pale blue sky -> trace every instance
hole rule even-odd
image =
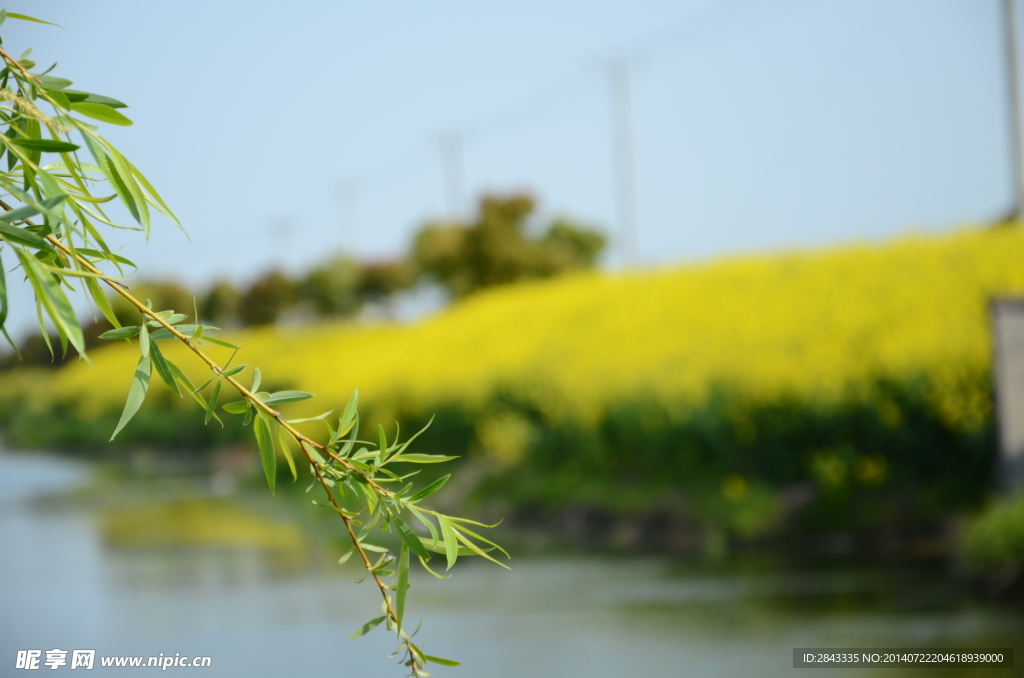
[[[616,55],[634,55],[632,103],[642,258],[646,264],[885,237],[911,230],[940,230],[992,218],[1012,206],[1000,0],[581,0],[324,2],[300,0],[146,3],[135,0],[51,1],[8,6],[62,24],[65,30],[9,22],[2,27],[5,45],[16,53],[31,45],[39,62],[60,61],[56,74],[75,80],[75,87],[123,99],[136,125],[107,134],[157,185],[188,227],[192,244],[171,227],[157,229],[147,247],[139,238],[122,238],[125,250],[148,274],[201,283],[219,270],[240,282],[275,264],[292,269],[347,245],[372,258],[397,255],[421,220],[446,212],[439,135],[463,130],[466,202],[483,190],[531,189],[547,214],[569,214],[615,233],[618,223],[611,149],[607,60]],[[337,198],[339,184],[355,181],[357,234]],[[33,316],[22,291],[13,321],[19,333]]]

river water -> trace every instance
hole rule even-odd
[[[90,468],[43,455],[0,454],[0,676],[25,674],[14,668],[18,649],[50,650],[94,649],[99,656],[210,656],[204,676],[402,676],[405,670],[386,658],[394,645],[383,627],[356,641],[348,634],[379,611],[379,596],[371,584],[354,585],[355,567],[323,566],[324,554],[288,516],[252,518],[237,498],[179,497],[144,486],[132,495],[130,482],[98,484]],[[435,676],[465,677],[784,676],[830,674],[844,669],[792,669],[793,647],[1016,647],[1018,668],[1024,661],[1024,611],[983,603],[942,571],[931,569],[889,569],[851,564],[810,566],[693,563],[663,558],[517,557],[511,572],[481,563],[459,561],[449,582],[413,574],[409,614],[426,616],[421,636],[426,653],[462,660],[462,668],[436,668]],[[937,672],[947,676],[1023,676],[1021,669],[943,669]],[[877,669],[870,676],[924,676],[937,671],[909,669]],[[154,673],[155,668],[101,668],[97,659],[95,673],[124,675]],[[112,495],[146,497],[144,502],[107,501]],[[193,669],[170,667],[171,674]]]

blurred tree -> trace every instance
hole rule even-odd
[[[239,317],[245,325],[261,325],[274,323],[282,311],[293,305],[297,299],[297,285],[284,274],[278,271],[272,271],[263,275],[255,281],[243,295],[239,312]]]
[[[131,282],[131,290],[137,299],[152,301],[152,308],[169,309],[183,313],[190,313],[195,303],[195,297],[187,288],[173,281],[149,281]],[[136,323],[140,320],[140,313],[136,308],[119,295],[112,295],[110,301],[113,310],[118,319],[127,324]]]
[[[550,277],[571,270],[592,267],[606,243],[605,237],[596,231],[561,220],[553,222],[539,239],[528,239],[526,224],[535,207],[533,198],[522,193],[508,196],[486,196],[481,199],[479,213],[473,222],[467,225],[428,224],[418,232],[414,241],[412,257],[421,274],[432,277],[457,298],[480,289],[525,279]]]
[[[205,320],[216,323],[228,324],[234,321],[238,321],[242,295],[234,285],[224,280],[215,282],[202,297],[199,307],[200,316]]]
[[[415,283],[416,277],[414,268],[409,261],[402,259],[389,261],[373,262],[364,265],[360,271],[358,291],[365,301],[382,301],[401,291],[408,289]]]
[[[345,256],[337,256],[311,270],[298,285],[297,294],[299,300],[308,304],[319,316],[349,316],[355,314],[364,302],[360,297],[359,290],[361,274],[358,263]]]

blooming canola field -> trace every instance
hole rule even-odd
[[[991,418],[990,397],[978,375],[988,371],[992,355],[987,305],[994,296],[1024,292],[1024,233],[1018,228],[958,231],[940,236],[909,236],[881,244],[857,244],[813,251],[734,257],[697,264],[619,273],[596,272],[500,288],[474,296],[416,324],[365,326],[347,323],[223,332],[222,336],[244,347],[237,361],[260,367],[265,382],[314,392],[318,399],[289,406],[296,417],[339,406],[359,387],[362,402],[379,413],[395,406],[422,413],[445,402],[472,410],[483,407],[498,389],[514,391],[533,402],[549,417],[593,421],[609,403],[640,397],[667,403],[701,404],[714,389],[725,389],[741,399],[768,402],[783,398],[832,403],[875,379],[925,378],[931,403],[953,427],[970,428]],[[17,372],[5,376],[0,397],[17,394],[39,409],[54,401],[71,402],[83,418],[122,407],[137,357],[137,347],[121,343],[91,353],[93,366],[80,361],[47,377]],[[164,341],[166,352],[200,384],[210,375],[184,348]],[[210,345],[211,352],[222,360],[230,351]]]

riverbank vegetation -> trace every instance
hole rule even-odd
[[[659,516],[709,535],[755,538],[795,527],[836,531],[933,522],[978,505],[991,489],[994,457],[988,316],[990,298],[1024,291],[1024,234],[1005,227],[785,254],[739,257],[695,265],[613,275],[593,272],[484,290],[415,325],[268,327],[224,333],[269,373],[287,376],[288,382],[271,386],[315,392],[321,402],[340,407],[356,384],[365,398],[368,423],[413,430],[437,413],[436,422],[421,439],[422,449],[461,455],[476,481],[463,499],[498,503],[522,516],[579,515]],[[80,362],[54,371],[15,370],[4,374],[0,394],[4,429],[11,442],[25,446],[96,447],[109,436],[127,386],[113,376],[129,373],[136,358],[128,347],[114,346],[91,353],[95,368]],[[188,450],[220,448],[245,438],[241,428],[205,426],[156,384],[150,401],[118,438],[122,445]]]

